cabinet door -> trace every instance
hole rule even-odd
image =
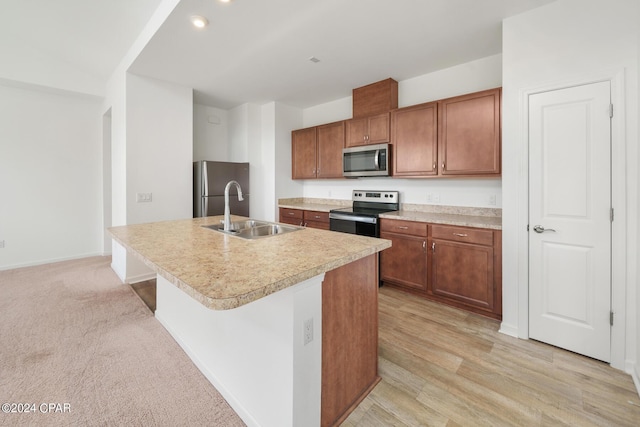
[[[494,291],[494,275],[493,270],[494,260],[492,247],[432,239],[430,243],[431,249],[431,282],[429,288],[431,294],[468,305],[478,307],[492,312],[495,304]]]
[[[345,122],[346,130],[346,146],[348,147],[364,145],[366,144],[366,138],[368,130],[368,118],[361,118],[359,119],[350,119]]]
[[[385,143],[389,142],[390,138],[390,117],[389,113],[385,113],[374,116],[368,118],[368,129],[366,141],[367,144],[372,144]]]
[[[500,140],[501,136],[500,127],[500,89],[494,89],[439,101],[439,151],[440,175],[500,175],[500,153],[501,147]]]
[[[342,151],[345,145],[345,126],[344,121],[334,123],[317,127],[317,178],[343,178],[342,155]]]
[[[292,179],[303,179],[316,178],[316,127],[292,131]]]
[[[437,102],[396,110],[391,113],[391,141],[393,148],[394,176],[432,176],[438,174],[437,163]]]
[[[427,267],[426,238],[420,237],[381,232],[379,237],[392,241],[392,246],[380,253],[380,263],[381,279],[388,282],[418,291],[425,294],[427,290]]]

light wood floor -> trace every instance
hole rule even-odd
[[[130,285],[131,287],[149,309],[154,313],[156,309],[156,279],[151,279],[151,280],[135,283]]]
[[[380,290],[379,369],[382,380],[342,425],[346,427],[355,426],[527,426],[547,425],[560,426],[640,426],[640,401],[630,376],[603,363],[534,341],[517,339],[498,333],[498,322],[421,299],[383,286]]]

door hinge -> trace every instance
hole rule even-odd
[[[614,322],[614,312],[612,311],[610,311],[610,326],[613,326]]]
[[[611,208],[610,211],[610,221],[613,222],[614,220],[614,208]]]
[[[613,104],[610,104],[609,109],[609,114],[610,118],[613,118],[614,111],[614,107]]]
[[[530,227],[528,223],[527,225],[527,231],[531,230],[530,229]]]

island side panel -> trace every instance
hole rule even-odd
[[[321,290],[323,275],[320,275],[232,310],[214,310],[207,308],[162,277],[157,277],[157,304],[156,317],[169,332],[200,370],[216,388],[249,427],[320,426],[321,344],[319,338],[304,345],[303,323],[308,319],[313,319],[317,325],[321,325]],[[322,334],[318,327],[313,333],[315,338]]]
[[[374,254],[326,273],[322,286],[322,405],[321,426],[332,426],[340,424],[379,381],[378,370],[378,255]]]

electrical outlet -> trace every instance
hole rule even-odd
[[[306,345],[313,341],[313,318],[311,318],[304,321],[304,345]]]
[[[5,246],[5,242],[4,240],[0,240],[0,248],[4,248]]]
[[[432,203],[433,201],[433,194],[431,193],[427,193],[426,198],[426,202],[428,203]]]
[[[440,197],[439,193],[434,193],[432,199],[433,202],[435,203],[439,203],[440,201]]]
[[[152,202],[152,193],[136,193],[136,201],[137,203],[146,202]]]
[[[496,204],[496,196],[495,194],[491,194],[488,199],[488,204],[491,206],[495,206]]]

